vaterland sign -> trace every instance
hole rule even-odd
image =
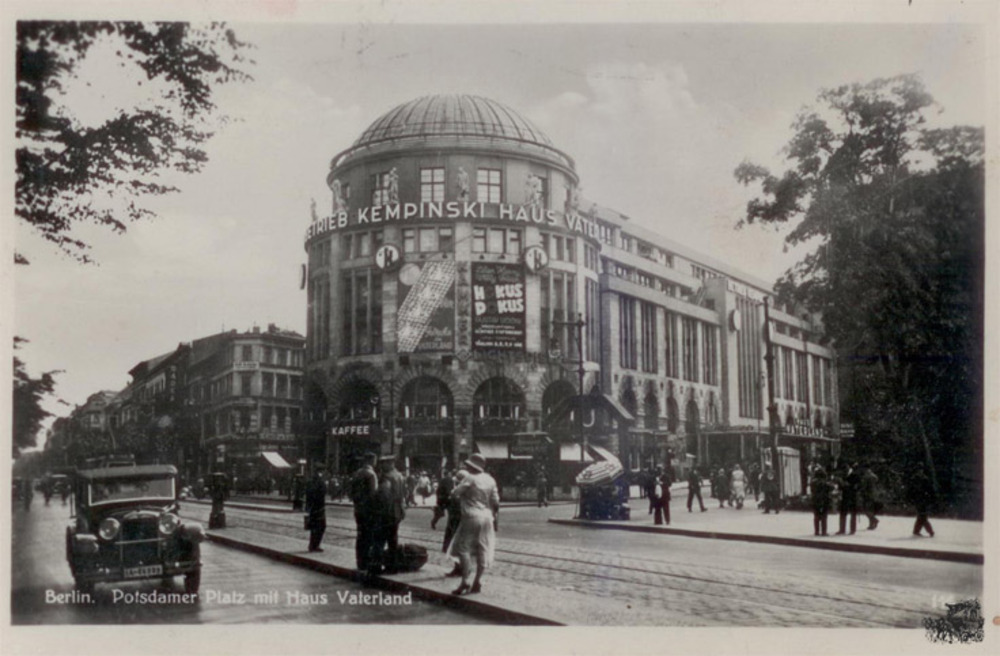
[[[524,267],[519,264],[481,263],[472,263],[471,271],[472,283],[472,347],[474,351],[516,350],[522,352],[525,348],[525,290]]]

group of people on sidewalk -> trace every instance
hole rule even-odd
[[[867,530],[875,530],[879,523],[878,515],[882,509],[879,491],[879,479],[870,466],[855,462],[839,468],[829,475],[819,464],[810,465],[807,482],[808,498],[813,510],[813,527],[815,536],[829,536],[827,519],[830,512],[839,511],[839,525],[835,535],[855,534],[857,530],[857,515],[862,512],[868,520]],[[710,476],[712,495],[718,500],[720,509],[727,506],[741,509],[750,493],[764,514],[781,513],[780,484],[777,475],[771,466],[766,464],[762,470],[756,463],[750,464],[748,472],[737,462],[729,471],[721,467]],[[654,515],[654,525],[670,524],[671,475],[661,465],[646,475],[643,490],[649,501],[648,514]],[[916,510],[917,517],[913,530],[913,535],[921,535],[925,529],[931,538],[935,535],[927,516],[934,498],[933,487],[925,471],[920,469],[907,486],[909,500]],[[703,513],[707,511],[702,496],[702,476],[696,466],[688,470],[687,481],[688,486],[687,511],[692,513],[695,500]]]

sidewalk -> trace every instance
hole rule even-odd
[[[431,560],[418,572],[380,576],[366,583],[364,589],[401,593],[412,592],[414,598],[440,604],[506,625],[537,626],[557,626],[573,624],[616,625],[659,625],[665,620],[662,610],[636,608],[626,604],[616,604],[588,595],[496,577],[485,577],[483,593],[457,596],[450,593],[460,582],[459,578],[446,576],[448,569],[432,561],[443,557],[430,552]],[[265,556],[283,562],[362,583],[362,576],[355,567],[354,549],[335,546],[324,541],[324,552],[310,553],[304,547],[305,539],[245,528],[231,527],[221,531],[208,531],[208,539],[217,544]]]
[[[675,484],[671,489],[672,499],[670,503],[671,522],[669,526],[656,526],[652,515],[648,514],[648,500],[638,498],[630,500],[631,518],[627,521],[606,521],[550,518],[551,523],[589,528],[661,533],[688,537],[746,541],[790,546],[979,564],[983,564],[983,527],[982,522],[931,518],[936,537],[919,537],[912,535],[914,517],[880,516],[878,529],[867,531],[868,519],[859,513],[856,534],[834,535],[839,527],[839,514],[831,513],[828,517],[828,537],[816,537],[813,532],[813,517],[811,513],[798,511],[764,514],[751,497],[741,510],[728,506],[719,509],[718,501],[703,492],[706,512],[700,512],[696,501],[691,514],[686,510],[687,486]]]
[[[226,505],[236,508],[253,509],[275,512],[292,512],[292,502],[288,500],[286,496],[273,493],[269,495],[233,495],[226,501]],[[526,507],[538,506],[536,501],[514,501],[512,502],[501,502],[501,508]],[[416,505],[408,506],[406,510],[415,509],[433,510],[435,503],[433,496],[428,498],[426,503],[420,503],[420,498]],[[328,500],[326,505],[336,507],[353,507],[352,503],[344,498],[337,500]],[[210,498],[206,497],[202,499],[188,498],[183,501],[195,503],[211,504]],[[548,505],[553,506],[565,505],[572,506],[578,502],[574,501],[550,501]]]

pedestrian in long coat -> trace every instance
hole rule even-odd
[[[694,499],[697,498],[702,513],[706,511],[701,492],[701,479],[696,467],[692,467],[687,475],[688,487],[687,510],[692,513],[692,504]]]
[[[669,503],[671,499],[670,487],[667,476],[661,476],[656,477],[653,492],[655,501],[654,516],[654,524],[659,525],[665,524],[670,525],[670,512]]]
[[[860,478],[859,500],[861,509],[868,519],[868,523],[867,530],[873,530],[877,528],[879,521],[876,515],[881,511],[878,490],[878,477],[868,464],[863,469]]]
[[[762,476],[761,485],[762,491],[764,498],[763,502],[764,514],[770,514],[772,508],[778,515],[780,512],[779,502],[780,486],[776,473],[769,466]]]
[[[327,486],[323,475],[324,471],[317,467],[305,490],[305,510],[308,528],[310,535],[308,551],[313,552],[319,552],[323,551],[320,545],[327,526],[326,515],[326,504]]]
[[[860,475],[856,465],[851,465],[841,478],[841,495],[839,509],[840,513],[838,535],[846,534],[848,516],[850,520],[850,534],[855,534],[857,521],[858,507],[858,497],[860,482]]]
[[[394,557],[398,550],[398,528],[405,516],[405,507],[408,494],[406,478],[395,468],[395,456],[382,456],[380,463],[381,468],[376,499],[376,514],[377,530],[373,552],[373,558],[378,564],[375,569],[383,568]]]
[[[715,487],[716,495],[719,501],[719,507],[723,508],[725,503],[729,498],[729,480],[724,469],[720,468],[716,474],[715,479]]]
[[[746,479],[745,474],[742,470],[741,466],[737,462],[730,476],[730,503],[735,502],[737,509],[742,509],[745,497],[745,485]]]
[[[813,512],[814,536],[827,536],[827,517],[831,506],[832,486],[824,470],[820,465],[814,469],[811,490],[811,500]]]
[[[480,454],[474,454],[464,463],[469,475],[456,486],[451,495],[461,506],[461,521],[449,549],[449,554],[458,557],[462,572],[462,582],[452,593],[458,595],[481,592],[482,587],[481,580],[484,573],[493,563],[495,555],[495,526],[500,500],[496,481],[485,470],[485,458]],[[473,559],[476,565],[475,577],[471,585],[469,581]]]
[[[357,534],[355,547],[356,565],[361,572],[372,573],[378,563],[373,557],[378,528],[376,498],[378,490],[378,477],[374,469],[377,456],[373,453],[366,453],[362,467],[352,476],[349,487],[349,494],[354,506],[354,513],[357,529]]]
[[[914,476],[907,486],[907,493],[910,503],[914,506],[916,513],[916,519],[913,530],[913,535],[920,537],[922,530],[926,529],[930,537],[934,537],[935,534],[928,518],[929,512],[935,500],[935,495],[932,482],[924,469],[922,467]]]

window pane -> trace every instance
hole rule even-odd
[[[371,233],[365,233],[360,235],[358,240],[359,251],[358,255],[362,257],[370,255],[371,251]]]
[[[415,233],[415,229],[405,229],[402,231],[403,237],[403,246],[404,252],[415,252],[416,248]]]
[[[449,251],[453,250],[454,243],[453,232],[452,228],[441,228],[438,230],[439,248],[440,251]]]
[[[521,233],[517,230],[507,230],[507,247],[505,252],[514,255],[519,255],[521,251]]]
[[[486,252],[486,228],[473,228],[473,252],[480,253]]]
[[[493,253],[504,253],[505,231],[506,230],[493,228],[489,230],[489,237],[488,252]]]
[[[419,252],[428,252],[437,250],[435,229],[431,228],[421,228],[419,231]]]

